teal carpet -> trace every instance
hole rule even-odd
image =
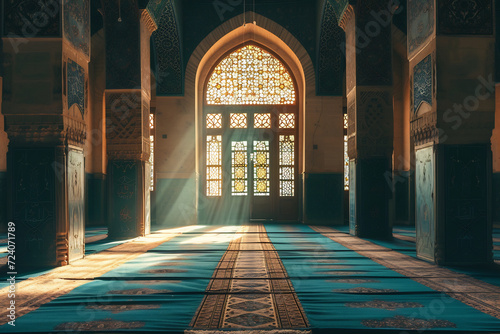
[[[455,332],[491,332],[500,331],[500,320],[419,283],[345,247],[304,225],[270,225],[265,225],[269,238],[281,259],[307,317],[313,333],[362,333],[375,330],[381,333],[408,333]],[[55,299],[16,320],[16,327],[4,325],[0,327],[0,333],[56,333],[79,332],[140,332],[183,333],[189,326],[205,295],[205,291],[219,262],[225,253],[238,227],[203,227],[199,226],[156,247]],[[392,242],[373,242],[414,257],[414,243],[396,240]],[[95,253],[116,246],[110,240],[87,245]],[[40,275],[45,272],[35,272],[19,276],[23,279]],[[347,236],[343,231],[334,234],[341,238]],[[104,233],[98,230],[87,233]],[[252,307],[251,301],[244,307]]]
[[[15,327],[4,325],[0,327],[0,333],[27,332],[32,333],[45,332],[98,330],[98,327],[90,329],[87,326],[106,326],[102,329],[125,330],[171,332],[182,332],[189,324],[203,298],[205,290],[212,274],[220,259],[226,250],[234,231],[214,232],[205,233],[206,227],[194,233],[180,235],[169,241],[126,263],[98,278],[76,288],[70,292],[17,319]]]
[[[325,237],[306,226],[290,226],[266,225],[269,237],[277,250],[286,269],[313,329],[325,331],[378,329],[385,330],[393,330],[410,322],[414,326],[430,327],[434,331],[495,331],[500,329],[500,320],[477,310],[446,295],[431,289],[383,266]],[[397,249],[405,245],[397,243],[392,248]]]

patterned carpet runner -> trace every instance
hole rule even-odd
[[[262,225],[242,227],[242,237],[232,241],[218,266],[206,291],[206,295],[199,309],[192,322],[193,329],[185,333],[218,333],[217,329],[228,330],[267,330],[266,334],[278,329],[280,333],[307,333],[308,323],[306,317],[276,250],[270,241]]]

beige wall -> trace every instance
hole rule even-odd
[[[471,37],[455,37],[437,36],[437,93],[438,127],[444,130],[447,136],[446,144],[462,144],[485,143],[489,142],[494,124],[495,100],[493,92],[488,92],[479,78],[487,78],[494,75],[494,38],[477,36]],[[463,116],[457,113],[449,114],[455,118],[446,120],[445,115],[446,111],[453,108],[457,104],[463,107]],[[489,93],[489,98],[478,100],[478,87],[480,87],[479,94]],[[476,106],[467,103],[474,100],[480,103]]]
[[[343,173],[344,168],[343,161],[344,154],[343,115],[343,97],[319,97],[313,96],[306,99],[305,122],[305,173]]]
[[[18,50],[14,49],[12,44],[5,38],[3,42],[4,46],[4,91],[2,109],[3,114],[61,114],[62,110],[62,82],[61,77],[62,39],[58,38],[45,39],[41,38],[28,39],[27,43],[20,45]]]
[[[92,48],[91,60],[89,64],[89,92],[88,96],[90,121],[88,123],[87,131],[86,154],[86,172],[91,173],[106,173],[106,139],[104,115],[105,112],[103,104],[105,85],[105,46],[104,31],[100,30],[99,32],[92,36]]]
[[[193,102],[188,101],[189,97],[157,97],[156,108],[156,145],[155,162],[157,174],[157,178],[191,178],[195,172],[195,151],[196,147],[195,118],[194,110],[190,110],[189,106],[193,106]],[[305,159],[306,173],[343,173],[343,103],[341,97],[312,97],[306,101],[305,122]],[[317,149],[314,149],[313,145],[317,145]]]
[[[395,43],[395,49],[393,53],[393,76],[394,98],[393,103],[394,111],[393,115],[394,119],[394,137],[393,144],[394,148],[393,157],[393,170],[398,171],[409,171],[412,165],[411,161],[410,126],[410,105],[411,107],[410,94],[409,62],[407,59],[406,36],[400,36],[402,33],[398,31],[394,34],[395,29],[393,29],[393,37],[395,34],[395,41],[401,41],[401,43]]]
[[[188,105],[193,105],[193,102],[189,103],[185,97],[157,97],[156,102],[156,144],[155,161],[157,178],[174,178],[179,179],[192,177],[195,172],[195,112],[188,107]]]

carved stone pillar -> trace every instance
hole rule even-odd
[[[491,205],[491,154],[490,139],[494,122],[494,49],[492,1],[476,2],[465,11],[456,2],[445,0],[409,0],[408,5],[408,54],[410,65],[412,103],[411,130],[415,146],[415,158],[417,255],[421,258],[440,264],[473,264],[492,262]],[[470,64],[482,64],[477,67]]]
[[[151,93],[150,64],[150,36],[157,27],[147,10],[142,10],[141,14],[136,2],[122,2],[119,12],[117,0],[104,3],[104,20],[106,39],[106,75],[107,81],[105,95],[108,172],[108,209],[109,237],[114,238],[127,238],[147,235],[150,231],[150,183],[149,162],[150,146],[149,137],[150,133],[149,124]]]
[[[6,60],[4,70],[8,75],[6,94],[4,95],[3,112],[5,116],[5,129],[9,138],[8,164],[9,184],[9,208],[8,219],[16,224],[16,265],[34,267],[64,265],[84,256],[84,228],[85,168],[84,153],[86,137],[88,110],[87,96],[88,64],[90,57],[90,1],[62,1],[59,8],[51,7],[39,2],[33,2],[33,6],[21,6],[14,10],[27,11],[17,14],[27,19],[43,16],[51,17],[51,24],[43,28],[27,42],[21,38],[4,38],[4,56]],[[79,34],[74,34],[72,27],[79,27]],[[13,32],[17,31],[15,27],[9,27]],[[22,40],[21,44],[15,43]]]
[[[391,20],[394,9],[379,1],[370,0],[363,2],[355,7],[349,5],[340,24],[346,33],[346,78],[348,113],[348,146],[350,161],[350,178],[351,182],[349,198],[350,212],[350,232],[354,235],[373,238],[392,238],[392,230],[389,217],[389,208],[392,191],[392,184],[387,176],[392,174],[393,129],[392,100],[392,65]]]

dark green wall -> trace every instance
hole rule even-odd
[[[87,172],[86,177],[86,226],[106,226],[107,224],[106,216],[107,212],[106,193],[107,189],[106,184],[106,175],[98,173],[92,174]]]
[[[304,180],[304,222],[308,224],[319,224],[340,225],[344,224],[344,197],[343,174],[337,173],[326,173],[322,174],[306,173]]]
[[[1,172],[0,173],[0,233],[4,233],[6,232],[7,222],[7,172],[3,171]]]
[[[412,186],[413,178],[413,171],[394,171],[394,201],[395,219],[394,223],[397,225],[414,225],[414,219],[412,219],[412,214],[414,214],[411,203],[415,200],[413,191],[414,187]]]
[[[255,9],[256,13],[276,22],[282,26],[298,39],[307,51],[314,63],[316,58],[315,45],[316,47],[317,23],[321,18],[317,10],[317,0],[300,1],[280,0],[267,1],[269,0],[255,0]],[[211,32],[224,22],[243,13],[243,0],[236,6],[230,6],[227,1],[208,1],[204,2],[197,0],[186,0],[182,2],[182,13],[183,49],[184,65],[186,65],[192,53],[201,41]],[[222,3],[228,5],[225,9],[218,12],[215,6],[216,3]],[[252,5],[250,1],[246,1],[246,11],[252,10]],[[251,22],[252,18],[248,16],[246,21]],[[219,13],[221,13],[223,20],[220,19]]]
[[[493,184],[492,188],[493,192],[493,223],[500,226],[500,173],[493,173],[493,178],[492,176]]]

